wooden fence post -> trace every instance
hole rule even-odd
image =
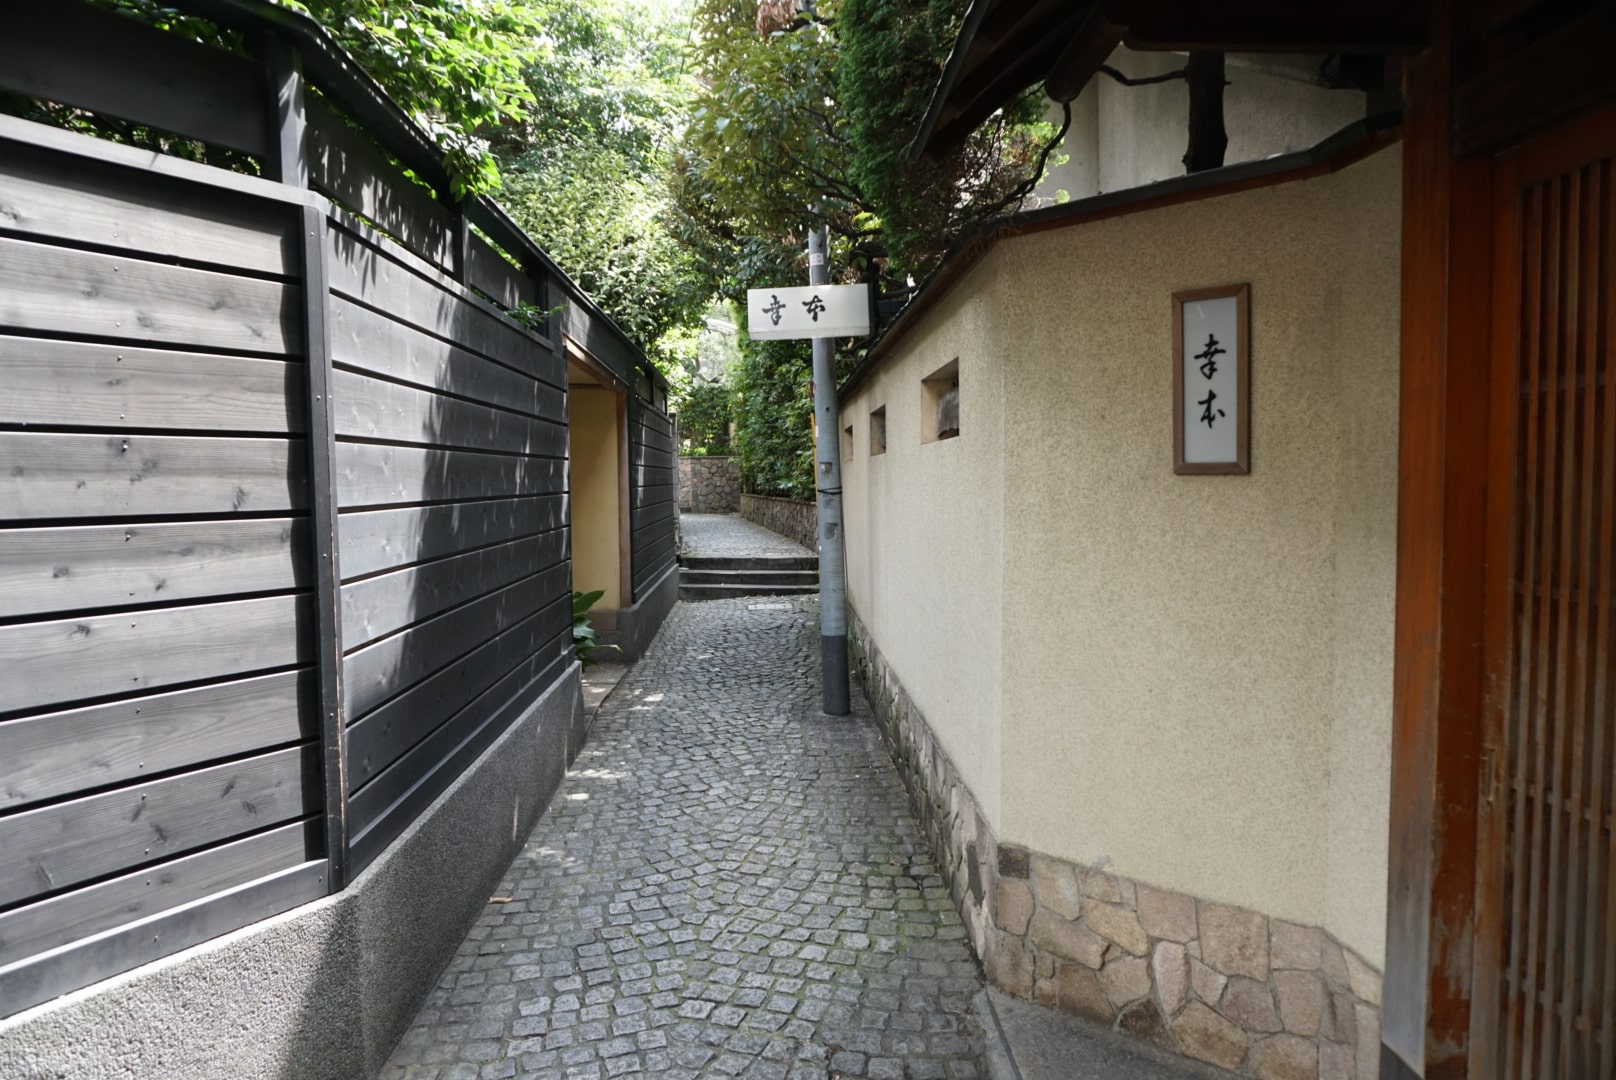
[[[316,663],[324,790],[324,833],[329,864],[328,887],[334,893],[347,884],[349,855],[347,819],[347,753],[342,691],[341,588],[337,528],[334,415],[331,398],[332,364],[327,321],[329,282],[326,260],[328,217],[318,205],[301,208],[300,249],[303,286],[303,327],[306,350],[311,529],[316,601]],[[259,50],[270,71],[274,158],[266,165],[273,176],[289,186],[308,187],[310,177],[304,83],[299,52],[271,35],[260,40]]]

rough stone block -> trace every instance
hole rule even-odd
[[[1099,973],[1100,984],[1111,1002],[1119,1007],[1148,995],[1152,986],[1147,962],[1139,957],[1125,956],[1107,964]]]
[[[1166,1021],[1154,1001],[1147,998],[1136,1003],[1124,1011],[1118,1019],[1118,1027],[1130,1035],[1168,1049],[1175,1049]]]
[[[1032,997],[1034,977],[1033,955],[1020,938],[1002,933],[994,933],[990,939],[992,943],[987,956],[987,968],[989,979],[996,985],[1015,996],[1026,998]]]
[[[1041,908],[1046,908],[1068,919],[1078,919],[1082,913],[1083,905],[1073,867],[1067,863],[1034,853],[1031,858],[1030,879],[1032,890]]]
[[[1256,980],[1267,980],[1269,973],[1269,931],[1266,916],[1245,909],[1203,901],[1199,906],[1199,920],[1203,957],[1206,963],[1227,976],[1241,975]]]
[[[1350,979],[1344,958],[1344,949],[1337,943],[1327,937],[1321,943],[1320,968],[1333,989],[1350,989]]]
[[[1033,894],[1025,881],[1001,876],[998,884],[995,922],[999,927],[1011,934],[1022,936],[1026,935],[1034,910]]]
[[[1360,1003],[1355,1008],[1355,1021],[1357,1032],[1356,1062],[1359,1080],[1378,1080],[1380,1047],[1380,1014],[1377,1008]]]
[[[1029,927],[1029,938],[1036,947],[1049,951],[1064,959],[1077,961],[1094,969],[1102,966],[1106,941],[1082,925],[1071,922],[1047,910],[1040,910],[1033,915]]]
[[[1076,869],[1081,892],[1086,897],[1108,903],[1122,903],[1122,893],[1115,878],[1102,871],[1081,867]]]
[[[1197,938],[1196,901],[1190,896],[1139,885],[1137,889],[1138,915],[1141,926],[1153,938],[1185,943]]]
[[[1198,959],[1191,957],[1191,985],[1196,997],[1210,1005],[1216,1005],[1221,998],[1228,981],[1226,977],[1211,968]]]
[[[1319,1053],[1319,1080],[1357,1080],[1354,1052],[1350,1047],[1328,1042],[1320,1044]]]
[[[1219,1011],[1247,1031],[1257,1033],[1278,1033],[1284,1029],[1273,1000],[1273,996],[1267,984],[1243,977],[1235,977],[1230,979],[1219,1006]]]
[[[1183,945],[1169,941],[1160,941],[1155,947],[1151,962],[1151,972],[1161,1006],[1167,1016],[1173,1016],[1187,1004],[1188,1000],[1190,975],[1189,958]]]
[[[1181,1052],[1190,1057],[1227,1069],[1236,1069],[1246,1057],[1246,1035],[1241,1029],[1200,1002],[1192,1002],[1170,1026]]]
[[[1060,965],[1057,975],[1060,1009],[1068,1014],[1095,1021],[1109,1026],[1114,1018],[1114,1010],[1099,984],[1096,972],[1080,964],[1067,963]]]
[[[1292,1035],[1277,1035],[1253,1044],[1250,1049],[1249,1068],[1261,1080],[1317,1080],[1319,1072],[1318,1049],[1314,1042]]]
[[[1300,925],[1271,919],[1271,963],[1273,968],[1313,971],[1320,970],[1325,936],[1319,928]]]
[[[1034,999],[1038,1004],[1050,1007],[1056,1006],[1058,999],[1058,983],[1052,978],[1039,978],[1035,985]]]
[[[1327,991],[1324,1011],[1321,1020],[1320,1034],[1325,1039],[1351,1046],[1356,1045],[1356,1002],[1348,991]]]
[[[1102,937],[1136,956],[1145,956],[1149,951],[1149,939],[1140,924],[1137,914],[1121,907],[1103,903],[1091,903],[1086,906],[1084,920],[1087,926]]]
[[[1382,976],[1350,950],[1343,949],[1343,955],[1348,974],[1350,988],[1358,998],[1376,1006],[1381,1005]]]
[[[1010,845],[1001,844],[998,848],[998,871],[1001,877],[1017,878],[1025,880],[1029,875],[1029,853],[1026,849]]]
[[[1321,1028],[1325,998],[1324,986],[1316,975],[1302,971],[1278,971],[1274,976],[1280,1014],[1285,1030],[1291,1033],[1310,1037],[1318,1034]]]

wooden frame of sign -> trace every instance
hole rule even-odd
[[[1250,283],[1174,292],[1173,297],[1173,416],[1174,472],[1179,475],[1245,475],[1250,473]],[[1188,415],[1191,408],[1200,410],[1193,419]]]

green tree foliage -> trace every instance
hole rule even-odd
[[[499,172],[485,135],[498,126],[522,121],[536,100],[522,76],[524,52],[540,30],[534,14],[523,0],[273,0],[282,6],[308,14],[331,34],[440,145],[462,191],[487,191],[498,185]],[[237,35],[156,0],[93,0],[148,23],[227,50],[250,51]],[[175,146],[152,133],[114,126],[100,133],[212,160],[191,147]]]
[[[1029,190],[1040,152],[1053,131],[1040,121],[1042,94],[1037,88],[978,128],[962,147],[940,163],[909,160],[910,145],[922,121],[964,14],[965,0],[844,0],[839,26],[841,49],[836,71],[838,94],[846,114],[849,177],[866,193],[894,272],[921,279],[940,261],[952,239],[971,224],[1018,206]]]
[[[833,234],[832,261],[844,279],[875,280],[873,265],[884,264],[888,280],[925,277],[960,231],[976,221],[1018,207],[1053,129],[1039,121],[1040,98],[1035,92],[989,121],[955,154],[940,164],[911,163],[907,154],[963,15],[966,0],[819,0],[816,17],[791,30],[759,35],[752,0],[696,0],[693,62],[702,82],[693,102],[691,121],[674,159],[672,183],[685,239],[700,251],[714,283],[728,295],[772,281],[797,264],[808,224],[828,224]]]
[[[732,375],[736,423],[734,451],[744,491],[807,501],[815,497],[812,424],[811,352],[807,341],[744,341],[741,347],[741,358]]]
[[[662,178],[692,85],[685,72],[683,46],[689,23],[680,9],[630,0],[523,0],[540,28],[522,75],[540,106],[525,124],[505,129],[499,147],[505,181],[499,197],[514,217],[677,383],[695,360],[696,334],[711,291],[696,260],[669,229],[669,194]]]
[[[717,455],[729,454],[730,449],[730,435],[729,426],[733,418],[730,387],[724,383],[704,383],[694,384],[687,390],[678,411],[681,438],[689,440],[691,453]]]

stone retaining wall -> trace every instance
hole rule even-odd
[[[795,541],[811,551],[817,551],[817,508],[815,503],[751,494],[742,494],[740,498],[740,512],[742,517]]]
[[[740,509],[741,501],[738,467],[732,458],[725,456],[682,456],[678,458],[679,492],[678,504],[680,511],[698,513],[733,513]]]
[[[1264,914],[1155,888],[1128,878],[999,843],[967,788],[855,612],[849,611],[852,662],[990,981],[1008,993],[1096,1021],[1196,1059],[1264,1080],[1375,1080],[1379,1073],[1381,974],[1322,929],[1273,920]]]

